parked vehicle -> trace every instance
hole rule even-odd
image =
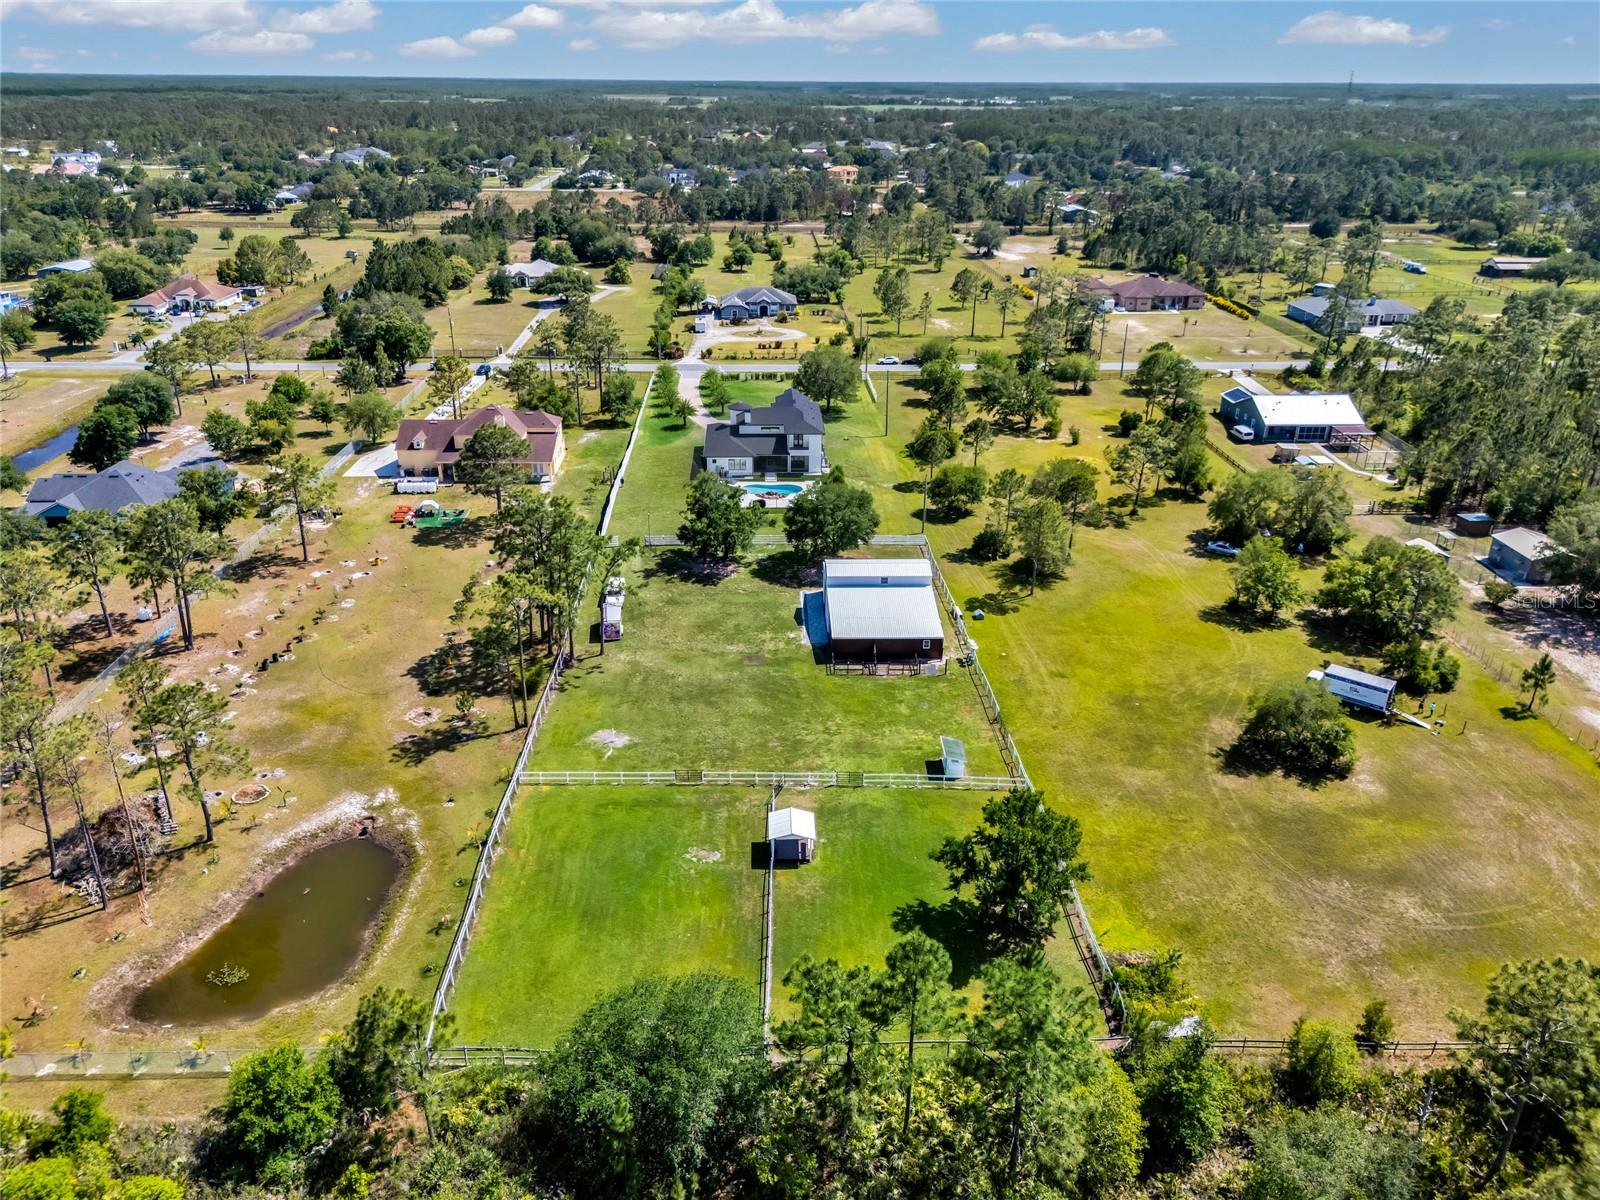
[[[900,360],[895,356],[880,356],[876,361],[877,365],[900,365]]]
[[[1240,549],[1225,541],[1215,540],[1207,543],[1205,548],[1208,553],[1218,556],[1232,559],[1237,557]]]

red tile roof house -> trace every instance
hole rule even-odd
[[[194,275],[182,275],[165,286],[131,302],[132,311],[141,315],[158,315],[175,309],[179,311],[197,311],[230,307],[239,301],[243,294],[241,289],[197,279]]]
[[[1145,312],[1161,310],[1195,310],[1203,308],[1206,301],[1204,291],[1182,281],[1164,279],[1156,274],[1140,276],[1110,284],[1098,278],[1091,278],[1081,283],[1081,289],[1091,296],[1112,299],[1116,307],[1131,312]]]
[[[395,442],[398,462],[405,477],[435,477],[442,483],[456,482],[455,466],[466,443],[480,427],[492,423],[510,428],[526,439],[528,452],[516,461],[529,467],[529,482],[542,482],[556,477],[564,460],[565,451],[562,418],[540,410],[518,410],[492,404],[457,420],[406,419],[400,423]]]

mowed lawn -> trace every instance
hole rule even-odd
[[[762,873],[752,867],[752,844],[764,838],[765,789],[719,790],[696,788],[578,788],[525,789],[520,793],[451,1006],[456,1019],[454,1039],[467,1044],[550,1045],[585,1007],[607,991],[644,976],[710,968],[758,985]]]
[[[874,678],[829,674],[806,641],[798,615],[803,588],[785,575],[786,556],[753,556],[751,564],[713,582],[698,576],[682,551],[649,552],[623,569],[629,586],[624,611],[626,635],[604,649],[591,641],[564,680],[530,766],[535,769],[673,770],[682,769],[925,771],[943,733],[966,740],[972,774],[1003,774],[1003,764],[970,681],[959,668],[939,677]]]

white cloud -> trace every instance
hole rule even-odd
[[[109,26],[127,28],[161,29],[199,33],[223,29],[246,30],[257,28],[258,20],[246,0],[207,0],[203,3],[192,0],[3,0],[0,4],[0,18],[24,15],[56,24],[84,26]]]
[[[712,12],[701,8],[638,7],[625,3],[600,9],[594,20],[594,28],[622,46],[638,49],[668,48],[701,39],[735,44],[787,39],[817,39],[837,43],[854,42],[884,36],[926,36],[938,33],[941,27],[935,10],[921,0],[865,0],[857,5],[838,9],[812,10],[791,16],[770,0],[746,0],[738,5]]]
[[[57,52],[48,49],[30,46],[21,46],[16,52],[16,57],[31,63],[41,63],[53,60],[57,57]]]
[[[1577,44],[1577,38],[1573,35],[1567,35],[1561,39],[1561,44],[1565,45],[1574,46]]]
[[[302,33],[259,29],[249,32],[213,31],[187,43],[188,48],[202,53],[226,55],[266,55],[300,53],[314,48],[314,40]]]
[[[1003,32],[980,37],[974,44],[974,49],[995,52],[1009,52],[1025,50],[1057,50],[1080,49],[1107,50],[1137,50],[1170,47],[1177,44],[1164,28],[1142,27],[1121,31],[1100,30],[1080,35],[1065,35],[1046,25],[1034,25],[1019,34]]]
[[[462,44],[475,50],[498,48],[515,42],[517,37],[515,30],[503,26],[495,25],[471,30],[460,39]]]
[[[567,8],[574,8],[596,11],[614,8],[640,8],[667,9],[712,7],[727,0],[546,0],[547,3]]]
[[[545,29],[557,27],[563,23],[563,15],[555,9],[536,3],[531,3],[497,24],[514,29]]]
[[[598,43],[593,38],[581,38],[574,39],[568,43],[569,50],[577,52],[595,51],[598,47]]]
[[[274,29],[307,34],[338,34],[372,29],[380,10],[369,0],[334,0],[334,2],[300,12],[286,11],[275,14],[271,22]]]
[[[465,46],[454,37],[446,36],[437,36],[405,43],[399,47],[399,53],[408,57],[463,58],[472,56],[475,51]]]
[[[1428,30],[1414,29],[1409,23],[1390,18],[1384,18],[1326,10],[1305,17],[1287,30],[1278,40],[1282,44],[1380,45],[1431,46],[1443,40],[1448,35],[1448,27],[1440,25]]]
[[[1491,30],[1500,31],[1506,30],[1512,28],[1513,22],[1504,18],[1493,18],[1482,22],[1483,27]]]
[[[375,55],[370,50],[358,49],[348,49],[322,55],[322,60],[331,63],[360,62],[372,61]]]

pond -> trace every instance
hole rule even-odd
[[[13,463],[19,471],[26,473],[65,454],[73,448],[77,438],[78,426],[73,425],[44,442],[22,451],[14,456]]]
[[[189,1024],[257,1018],[335,983],[353,967],[363,952],[367,930],[377,918],[403,867],[397,855],[371,838],[349,838],[312,850],[276,875],[227,922],[190,955],[144,988],[135,998],[131,1012],[136,1019],[154,1024]]]

